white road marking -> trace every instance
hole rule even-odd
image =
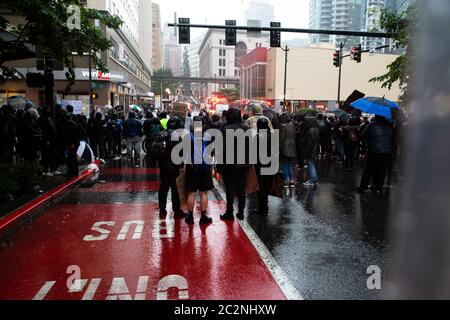
[[[189,298],[188,285],[188,281],[183,277],[179,275],[169,275],[160,280],[158,286],[157,296],[156,300],[168,300],[168,290],[171,288],[178,288],[178,300],[188,300]]]
[[[33,299],[34,300],[43,300],[48,293],[54,285],[57,282],[55,281],[47,281],[35,296]]]
[[[255,232],[247,222],[238,220],[239,224],[257,251],[259,255],[279,286],[285,296],[289,300],[305,300],[289,279],[265,245]],[[225,192],[218,182],[214,179],[213,179],[215,187],[224,201],[225,201],[226,197]]]
[[[133,240],[137,240],[141,239],[143,230],[144,229],[145,221],[139,220],[135,220],[137,221],[129,221],[125,222],[117,238],[117,240],[125,240],[129,232],[131,226],[135,224],[135,230],[132,238]]]
[[[87,289],[85,293],[82,298],[82,300],[84,300],[91,301],[95,295],[100,284],[102,280],[101,278],[95,278],[91,280]]]

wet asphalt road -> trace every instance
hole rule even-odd
[[[302,296],[307,299],[381,299],[389,277],[389,248],[388,225],[394,211],[391,207],[391,201],[395,196],[394,192],[380,196],[369,193],[361,195],[355,192],[354,188],[358,185],[361,172],[361,165],[351,173],[345,172],[343,168],[330,160],[323,160],[319,165],[320,186],[316,189],[306,189],[300,184],[304,181],[303,172],[297,170],[297,179],[299,183],[294,190],[286,191],[284,200],[270,197],[269,215],[261,215],[253,213],[255,206],[255,198],[251,199],[248,208],[248,221]],[[373,265],[379,266],[382,272],[382,290],[368,290],[367,285],[367,268]]]
[[[255,206],[254,196],[250,197],[247,209],[247,221],[265,245],[301,295],[307,299],[375,299],[383,297],[383,291],[372,291],[367,288],[367,267],[375,265],[382,269],[382,288],[386,287],[389,277],[390,245],[388,235],[388,225],[394,213],[391,203],[395,198],[395,190],[389,194],[378,196],[370,193],[362,195],[356,193],[354,189],[358,184],[361,173],[361,163],[353,173],[345,172],[343,168],[330,160],[323,160],[319,165],[320,186],[316,189],[307,189],[302,186],[304,171],[297,170],[297,187],[293,190],[287,191],[284,199],[270,198],[269,212],[266,216],[253,213]],[[101,175],[96,188],[105,189],[101,192],[88,192],[90,183],[86,184],[76,191],[70,193],[61,200],[60,204],[132,204],[157,202],[156,185],[152,187],[153,192],[132,190],[128,192],[117,187],[109,188],[108,184],[135,184],[138,189],[140,184],[150,181],[157,181],[158,177],[156,173],[140,174]],[[153,168],[154,164],[144,162],[135,166]],[[133,165],[124,161],[122,167],[126,168]],[[115,168],[122,166],[115,162]]]

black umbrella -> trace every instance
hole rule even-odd
[[[351,118],[351,115],[344,111],[340,109],[337,109],[330,112],[336,116],[336,118],[345,123],[348,123]]]
[[[356,101],[360,99],[365,97],[365,94],[357,90],[354,90],[352,94],[347,98],[345,102],[341,107],[341,109],[348,113],[351,113],[352,108],[351,104]]]

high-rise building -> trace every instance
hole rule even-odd
[[[332,29],[333,19],[333,0],[311,0],[309,10],[309,25],[310,29],[315,29],[328,30]],[[330,35],[310,35],[310,43],[330,42]]]
[[[76,101],[78,107],[75,113],[83,113],[89,116],[91,109],[90,93],[95,93],[94,105],[124,106],[126,111],[131,104],[148,103],[151,99],[151,73],[149,68],[151,55],[150,48],[145,42],[145,38],[150,38],[149,32],[149,18],[144,18],[145,12],[149,12],[150,0],[84,0],[79,3],[89,8],[105,11],[112,15],[118,15],[124,23],[119,29],[108,28],[98,20],[94,23],[104,35],[113,44],[107,51],[99,53],[108,72],[102,72],[94,65],[89,63],[89,57],[85,55],[74,55],[74,66],[75,82],[70,93],[65,90],[68,84],[66,77],[67,69],[54,71],[54,93],[57,103],[63,103],[63,100]],[[10,81],[0,85],[0,92],[6,92],[5,97],[18,95],[26,97],[38,105],[45,105],[43,89],[37,88],[28,88],[25,80],[15,82]],[[36,72],[36,59],[21,60],[19,65],[15,64],[21,73]],[[142,9],[144,15],[139,14]]]
[[[144,61],[148,69],[152,70],[152,57],[153,53],[152,46],[153,40],[152,33],[152,4],[151,0],[139,0],[138,4],[139,20],[139,52],[141,57]]]
[[[161,26],[161,17],[160,8],[159,4],[152,2],[152,70],[153,72],[163,67],[163,36]]]
[[[364,22],[365,0],[310,0],[310,29],[325,29],[351,31],[359,31],[364,29]],[[310,38],[311,43],[330,42],[338,46],[341,42],[346,44],[344,47],[348,49],[360,42],[360,37],[349,37],[348,40],[346,36],[320,35],[311,35]]]
[[[174,34],[170,34],[168,39],[165,40],[164,51],[165,58],[164,61],[164,67],[167,69],[171,69],[174,76],[182,76],[182,47],[178,43],[178,39]]]
[[[387,0],[366,0],[365,27],[365,31],[381,31],[380,21],[381,17],[382,10],[387,6]],[[365,37],[362,42],[363,44],[363,48],[366,49],[375,48],[387,44],[389,40],[382,38],[369,38]],[[391,0],[391,6],[393,5]]]
[[[326,29],[352,31],[367,31],[380,30],[380,17],[382,8],[388,8],[394,11],[404,11],[414,0],[310,0],[310,5],[309,24],[311,29]],[[345,49],[349,49],[357,44],[362,43],[365,49],[387,44],[387,39],[352,37],[340,36],[318,35],[310,35],[310,43],[329,42],[335,44],[336,48],[341,43],[345,43]]]
[[[258,37],[249,36],[246,31],[237,31],[237,42],[236,46],[226,46],[225,41],[225,34],[223,30],[213,29],[209,29],[204,37],[199,50],[199,76],[207,78],[233,78],[238,79],[240,74],[243,70],[243,66],[241,62],[242,58],[255,48],[266,47],[270,47],[270,38],[269,34],[262,34]],[[221,84],[204,84],[199,91],[200,95],[204,97],[209,96],[214,92],[218,91],[222,88],[231,88],[235,85],[223,83]]]
[[[261,21],[261,26],[268,27],[270,26],[270,22],[274,21],[274,7],[271,3],[271,0],[245,0],[247,1],[242,1],[243,13],[242,23],[247,25],[249,20],[254,21]]]
[[[196,77],[198,77],[200,73],[200,58],[198,53],[199,49],[204,37],[204,35],[201,36],[196,38],[195,38],[188,47],[189,57],[190,68],[191,72],[191,76]]]
[[[364,4],[365,0],[333,0],[333,18],[332,29],[338,30],[353,31],[359,31],[363,29],[364,23]],[[347,50],[360,43],[360,37],[334,36],[329,37],[333,43],[338,47],[341,43],[345,43],[345,48]]]

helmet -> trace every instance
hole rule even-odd
[[[183,122],[178,116],[173,116],[168,120],[167,127],[170,130],[174,130],[181,129],[184,127]]]

